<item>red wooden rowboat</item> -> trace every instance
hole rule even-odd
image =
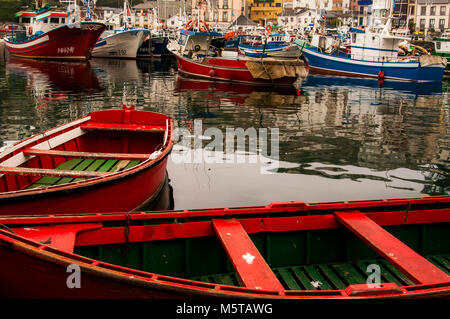
[[[209,32],[196,32],[184,30],[181,33],[179,42],[170,42],[167,49],[174,54],[177,60],[178,71],[186,76],[233,82],[252,84],[279,85],[293,85],[300,76],[306,76],[306,71],[303,60],[287,59],[275,59],[271,58],[257,59],[245,57],[238,57],[237,52],[222,52],[223,57],[211,52],[211,48],[216,48],[212,45],[214,37],[218,37],[220,34]]]
[[[192,210],[152,213],[140,212],[130,213],[0,217],[0,258],[2,266],[0,277],[0,296],[12,298],[225,298],[347,299],[362,298],[422,298],[450,296],[450,247],[448,239],[450,224],[450,196],[424,198],[324,203],[282,202],[262,207]]]
[[[73,213],[115,211],[129,211],[149,202],[157,195],[165,182],[167,158],[173,146],[172,137],[173,123],[169,117],[157,113],[135,110],[133,106],[129,108],[125,107],[120,110],[109,110],[93,112],[80,119],[33,136],[14,145],[0,154],[0,214],[26,214]]]

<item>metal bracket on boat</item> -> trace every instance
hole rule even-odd
[[[403,293],[402,289],[395,283],[384,283],[377,286],[372,287],[366,284],[351,285],[346,288],[344,292],[349,296],[353,297],[360,296],[388,295],[395,294],[399,294]]]
[[[129,107],[128,108],[126,104],[123,104],[123,109],[126,110],[135,110],[135,105],[132,105]]]
[[[169,124],[167,118],[166,120],[166,128],[164,136],[164,139],[163,146],[165,146],[167,141],[169,128]]]

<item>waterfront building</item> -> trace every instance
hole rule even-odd
[[[278,16],[282,13],[283,9],[283,0],[249,0],[249,5],[250,19],[257,23],[263,26],[267,26],[269,24],[276,24],[278,20]]]
[[[247,15],[246,0],[211,0],[207,1],[191,0],[192,12],[194,15],[200,13],[200,17],[204,17],[207,23],[225,27],[229,25],[241,15]]]
[[[289,30],[305,31],[312,28],[315,22],[320,19],[320,15],[316,10],[308,9],[304,8],[296,12],[291,11],[287,11],[282,14],[278,16],[278,20],[277,21],[278,25],[282,26]]]
[[[437,32],[441,32],[450,27],[449,17],[450,15],[450,0],[417,0],[416,13],[415,17],[416,29],[427,34]]]

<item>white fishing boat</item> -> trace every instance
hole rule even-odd
[[[116,21],[122,21],[122,23],[112,23],[109,21],[104,21],[108,28],[108,29],[96,43],[92,52],[92,56],[96,58],[121,58],[136,59],[138,51],[145,39],[150,34],[149,30],[142,28],[137,28],[130,26],[128,17],[131,17],[131,12],[126,0],[124,3],[124,9],[122,13],[120,13],[120,19]]]

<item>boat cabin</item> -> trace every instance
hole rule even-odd
[[[21,37],[29,37],[35,35],[39,35],[43,33],[47,32],[57,27],[70,23],[75,22],[69,16],[67,12],[57,11],[51,11],[50,7],[47,6],[42,9],[37,11],[21,11],[16,14],[16,18],[19,24],[22,25],[25,30],[25,34]],[[15,35],[20,38],[19,34]]]
[[[179,47],[178,50],[181,54],[190,58],[193,58],[205,56],[212,56],[220,54],[218,46],[211,45],[215,43],[211,41],[214,39],[220,38],[223,36],[219,33],[213,32],[199,32],[183,30],[181,31],[179,39],[177,43]]]
[[[390,61],[397,59],[398,55],[399,44],[407,38],[405,38],[400,36],[380,33],[365,32],[363,33],[351,33],[351,58],[353,59],[377,62]]]
[[[435,50],[435,52],[439,55],[444,55],[449,53],[450,51],[450,37],[445,37],[447,38],[441,37],[440,38],[436,38],[434,42]]]

